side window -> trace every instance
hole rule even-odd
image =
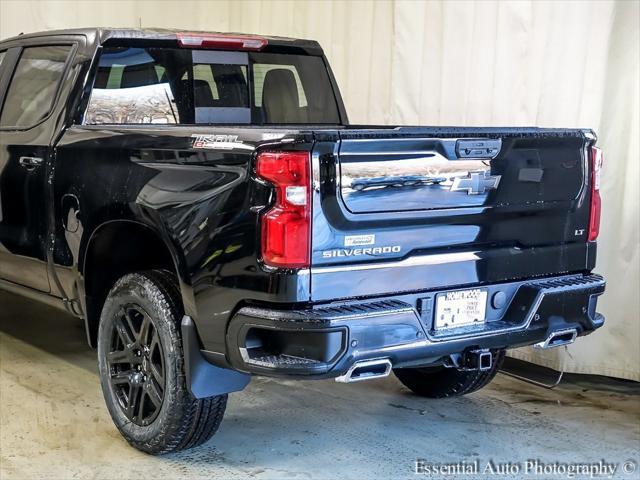
[[[0,127],[29,127],[36,124],[47,116],[53,106],[56,93],[64,72],[65,65],[71,51],[72,46],[43,46],[41,47],[28,47],[23,50],[10,83],[0,118]]]
[[[153,49],[135,48],[117,48],[105,48],[100,58],[91,96],[84,120],[84,124],[136,124],[145,123],[168,124],[177,123],[182,115],[182,104],[177,104],[164,63],[169,62],[162,54],[159,61],[152,56]]]
[[[0,51],[0,67],[2,66],[2,62],[4,57],[6,53],[6,51]]]

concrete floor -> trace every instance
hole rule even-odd
[[[606,460],[620,465],[615,478],[639,478],[637,474],[623,475],[621,465],[626,461],[638,462],[640,442],[640,396],[637,384],[609,382],[604,385],[582,377],[574,377],[552,392],[500,375],[488,388],[462,399],[432,401],[413,396],[393,378],[350,385],[338,384],[332,381],[300,382],[256,378],[244,392],[232,395],[219,433],[204,447],[162,457],[152,457],[135,451],[120,437],[104,407],[97,376],[95,354],[86,345],[81,324],[77,320],[49,308],[0,292],[0,479],[27,478],[284,478],[288,479],[341,478],[414,478],[415,459],[446,463],[479,460],[481,470],[488,461],[518,463],[522,469],[527,459],[537,459],[544,463]],[[522,478],[522,472],[500,478]],[[544,475],[547,479],[567,477]]]

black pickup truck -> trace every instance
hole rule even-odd
[[[91,28],[22,35],[0,42],[0,288],[64,309],[84,321],[89,344],[97,348],[101,383],[107,406],[118,429],[134,447],[154,454],[200,445],[215,433],[224,413],[228,393],[244,389],[252,375],[351,382],[394,375],[414,393],[427,397],[459,396],[482,388],[495,376],[507,348],[529,345],[546,348],[568,344],[603,325],[595,303],[604,290],[603,278],[593,273],[600,216],[599,174],[603,158],[592,130],[572,129],[352,126],[348,121],[334,77],[319,45],[313,41],[231,34]]]

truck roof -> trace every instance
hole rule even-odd
[[[70,35],[82,35],[95,39],[101,44],[109,40],[143,40],[175,41],[178,33],[201,34],[214,34],[234,36],[239,35],[245,35],[254,36],[266,39],[271,46],[280,47],[291,47],[301,49],[310,54],[322,54],[322,49],[318,41],[283,37],[232,32],[215,32],[186,29],[138,28],[130,28],[86,27],[82,28],[65,29],[27,33],[1,40],[0,43],[6,43],[14,41],[40,37],[50,37]]]

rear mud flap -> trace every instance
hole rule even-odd
[[[188,316],[184,316],[181,325],[185,363],[185,369],[187,384],[192,395],[196,398],[205,398],[243,390],[250,383],[251,376],[247,374],[214,366],[205,359],[200,350],[200,344],[194,321]]]

